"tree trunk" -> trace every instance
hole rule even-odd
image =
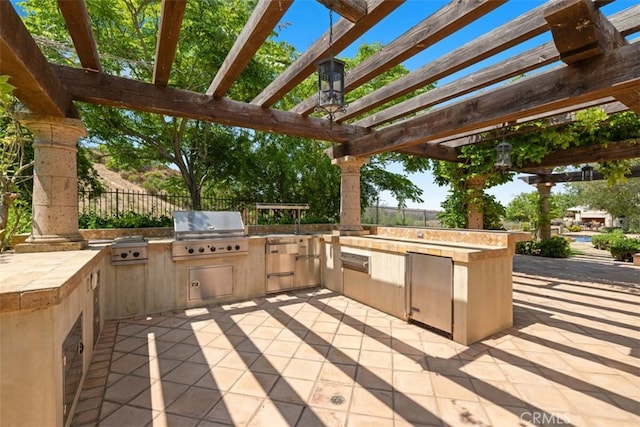
[[[7,228],[8,219],[9,211],[10,207],[14,200],[18,197],[18,193],[13,193],[6,191],[2,191],[0,198],[0,250],[4,249],[4,241]]]

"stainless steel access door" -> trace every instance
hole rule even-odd
[[[266,244],[266,293],[278,292],[289,289],[294,288],[294,276],[298,247],[297,243],[283,239],[275,240]]]
[[[448,333],[452,333],[453,319],[453,264],[450,258],[413,253],[407,253],[407,310],[410,318],[427,325]]]

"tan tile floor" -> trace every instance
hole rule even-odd
[[[423,328],[410,324],[325,289],[314,289],[227,305],[167,313],[105,324],[72,425],[131,426],[206,426],[229,425],[270,426],[406,426],[429,425],[525,426],[534,425],[619,426],[640,425],[640,287],[546,279],[524,274],[514,274],[514,328],[471,346],[462,346]]]

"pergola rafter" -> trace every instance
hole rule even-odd
[[[599,9],[613,0],[552,0],[525,13],[375,91],[351,102],[346,113],[339,113],[331,127],[325,119],[308,117],[316,102],[311,97],[287,112],[274,108],[278,101],[315,71],[317,61],[327,55],[329,30],[249,103],[226,99],[229,90],[258,49],[284,16],[293,0],[260,0],[223,63],[213,67],[217,71],[206,94],[168,86],[184,14],[189,4],[186,0],[163,1],[152,79],[148,82],[113,76],[103,70],[90,23],[90,10],[83,1],[59,1],[60,7],[82,68],[67,67],[48,63],[8,0],[0,3],[0,73],[10,75],[10,83],[18,87],[15,94],[32,112],[54,116],[78,117],[72,100],[201,120],[340,143],[329,151],[332,157],[366,156],[387,151],[396,151],[418,156],[457,161],[457,147],[474,144],[499,135],[504,123],[524,125],[527,121],[544,119],[553,127],[569,122],[573,110],[602,104],[608,113],[629,109],[637,112],[640,104],[640,68],[637,64],[640,42],[629,43],[625,37],[640,30],[640,4],[606,17]],[[346,83],[347,91],[353,90],[437,42],[455,36],[456,31],[499,8],[504,0],[454,0],[440,8],[349,72]],[[339,53],[403,4],[404,0],[317,0],[345,17],[333,25],[334,50]],[[410,92],[528,40],[549,31],[555,40],[526,50],[439,87],[349,124],[349,121]],[[517,81],[494,89],[490,86],[554,63],[560,64],[559,68],[526,75]],[[527,126],[520,126],[519,132],[527,132]]]

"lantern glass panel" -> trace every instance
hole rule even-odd
[[[497,157],[496,161],[495,166],[499,168],[508,168],[512,166],[511,159],[511,154],[512,148],[510,144],[503,142],[496,147]]]
[[[318,107],[328,112],[332,113],[341,109],[344,105],[344,62],[330,58],[318,63],[318,74],[319,78],[318,85]]]
[[[582,180],[585,181],[589,181],[593,180],[593,173],[594,169],[591,165],[587,165],[583,167],[582,166],[581,172],[582,170]]]

